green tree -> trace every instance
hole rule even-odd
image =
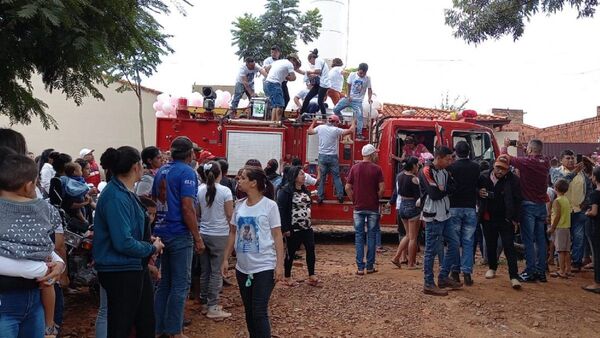
[[[246,13],[232,23],[234,27],[231,31],[232,35],[232,45],[239,47],[236,53],[240,59],[250,56],[260,60],[270,56],[270,49],[274,44],[280,47],[284,56],[296,51],[296,38],[306,44],[319,37],[322,24],[322,16],[317,8],[302,13],[298,8],[298,0],[267,0],[264,13],[258,17]]]
[[[107,84],[106,76],[111,68],[119,65],[119,61],[138,54],[141,46],[148,49],[165,47],[159,44],[154,46],[156,36],[146,33],[162,28],[156,21],[152,14],[169,14],[169,5],[160,0],[112,0],[100,1],[78,0],[0,0],[0,66],[0,114],[8,117],[11,123],[29,124],[34,116],[39,118],[45,128],[58,127],[55,120],[46,111],[47,105],[33,95],[31,81],[32,73],[40,74],[46,90],[50,92],[59,90],[69,99],[81,106],[84,97],[91,96],[97,99],[104,99],[96,86]],[[145,63],[145,59],[140,57],[139,62]],[[170,3],[179,3],[175,0]]]
[[[522,36],[526,22],[534,15],[540,13],[553,14],[562,10],[566,5],[578,10],[578,18],[593,17],[598,4],[598,0],[453,0],[453,9],[445,9],[445,23],[453,28],[455,37],[463,39],[469,43],[479,44],[490,38],[495,39],[510,34],[515,41]]]

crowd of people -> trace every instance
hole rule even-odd
[[[65,269],[67,259],[63,233],[65,227],[93,235],[93,259],[101,288],[96,330],[97,337],[184,337],[186,299],[192,295],[200,304],[200,313],[213,320],[231,317],[219,302],[219,295],[230,274],[230,262],[235,257],[235,276],[245,311],[247,329],[251,337],[270,337],[271,328],[268,312],[269,299],[277,281],[294,288],[298,283],[292,276],[293,262],[301,245],[305,250],[308,286],[319,286],[322,282],[314,272],[317,259],[311,217],[313,195],[307,186],[317,185],[316,204],[324,203],[324,183],[331,172],[335,194],[341,204],[348,199],[353,205],[357,276],[377,273],[377,247],[381,244],[380,201],[385,190],[384,172],[378,164],[379,152],[371,143],[361,147],[362,160],[352,166],[343,185],[340,176],[338,145],[342,136],[356,134],[355,121],[349,129],[339,128],[340,118],[334,114],[318,127],[315,119],[307,131],[319,138],[319,178],[309,175],[298,158],[282,166],[274,158],[263,167],[257,159],[249,159],[234,178],[228,177],[228,161],[201,149],[187,137],[175,137],[166,153],[151,145],[141,151],[127,146],[106,149],[97,164],[93,149],[82,148],[78,159],[47,148],[34,162],[28,155],[24,136],[10,129],[0,129],[0,295],[4,306],[0,307],[0,331],[11,337],[56,337],[62,324],[63,290],[69,283]],[[538,140],[529,141],[526,157],[508,156],[505,147],[494,163],[472,161],[470,145],[461,140],[452,148],[437,146],[431,156],[420,156],[429,150],[408,136],[406,153],[397,159],[403,165],[394,182],[394,193],[389,203],[396,206],[401,233],[398,248],[391,262],[399,268],[424,269],[424,294],[447,295],[449,291],[474,284],[473,269],[478,242],[488,266],[485,279],[495,278],[502,249],[508,264],[508,278],[513,289],[520,289],[523,282],[546,282],[548,276],[567,279],[583,269],[594,269],[594,282],[582,289],[600,294],[600,168],[584,156],[580,162],[572,151],[565,150],[553,165],[541,155],[543,144]],[[524,247],[525,269],[519,274],[515,243],[517,234]],[[422,262],[418,259],[420,234],[424,230]],[[435,255],[440,260],[437,284],[434,272]]]

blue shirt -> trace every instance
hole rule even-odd
[[[183,235],[189,235],[189,230],[184,222],[182,211],[182,198],[187,197],[194,199],[194,206],[196,203],[196,196],[198,189],[198,181],[196,173],[189,165],[182,161],[172,161],[159,169],[155,176],[152,191],[152,195],[157,201],[157,208],[156,225],[154,231],[155,235],[165,238],[171,238]]]

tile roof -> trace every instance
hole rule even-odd
[[[451,111],[442,109],[420,107],[397,104],[393,104],[385,103],[381,112],[380,113],[384,116],[388,116],[421,119],[439,119],[450,120],[450,115]],[[505,124],[510,122],[507,116],[493,115],[485,115],[479,114],[474,119],[475,122],[486,123],[500,123]],[[406,110],[415,110],[415,115],[403,115],[402,112]]]

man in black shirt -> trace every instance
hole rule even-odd
[[[457,159],[448,169],[455,186],[455,190],[450,196],[450,217],[449,235],[457,239],[456,241],[448,241],[448,246],[440,275],[447,276],[451,271],[451,278],[457,282],[460,282],[459,272],[462,272],[464,276],[464,281],[467,286],[471,286],[473,282],[471,277],[474,259],[473,250],[474,241],[477,224],[476,206],[477,198],[477,184],[480,173],[479,165],[469,159],[470,147],[466,141],[460,141],[455,144],[455,152]],[[452,243],[458,243],[458,246]],[[462,246],[462,255],[460,248]]]

